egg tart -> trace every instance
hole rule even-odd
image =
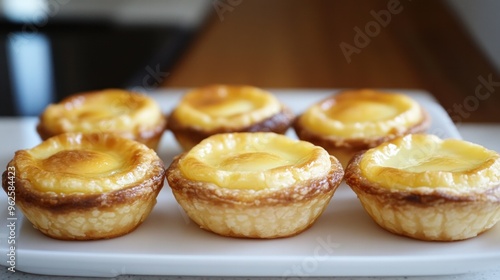
[[[156,198],[164,183],[165,169],[164,164],[154,151],[141,143],[111,134],[99,133],[65,133],[49,138],[34,148],[17,151],[8,165],[7,170],[15,170],[15,190],[16,204],[28,220],[40,231],[46,235],[57,239],[68,240],[88,240],[112,238],[126,234],[132,231],[146,219],[156,203]],[[10,190],[6,171],[3,175],[3,187],[6,192]]]
[[[115,133],[127,138],[132,139],[145,144],[151,148],[156,149],[162,135],[166,128],[166,117],[162,112],[158,104],[150,97],[144,94],[136,93],[118,89],[106,89],[104,90],[80,93],[67,97],[59,102],[48,106],[40,116],[37,131],[43,140],[47,139],[55,135],[67,132],[73,132],[94,133],[98,132]]]
[[[297,118],[293,125],[295,132],[299,138],[323,147],[331,154],[338,158],[344,167],[356,152],[373,147],[393,138],[411,133],[423,132],[429,127],[430,119],[426,111],[413,99],[403,94],[389,93],[367,89],[360,90],[347,90],[329,97],[311,106]]]
[[[416,239],[434,241],[451,241],[472,238],[494,226],[500,219],[500,155],[479,145],[462,140],[450,139],[442,140],[436,136],[424,134],[416,134],[397,138],[373,148],[355,155],[347,167],[345,173],[345,181],[357,195],[364,208],[377,224],[391,232]]]
[[[269,92],[250,86],[213,85],[195,89],[185,94],[176,107],[171,113],[168,120],[168,126],[183,149],[188,150],[205,138],[218,133],[241,132],[273,132],[283,134],[288,130],[294,118],[294,113]]]
[[[343,170],[338,160],[331,156],[322,148],[308,142],[291,139],[283,135],[270,132],[247,133],[219,133],[203,140],[189,151],[177,156],[167,170],[167,180],[177,201],[191,219],[203,229],[225,236],[249,238],[277,238],[295,235],[310,227],[325,209],[342,180]]]

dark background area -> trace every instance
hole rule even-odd
[[[362,87],[423,89],[433,94],[455,122],[500,122],[498,110],[500,103],[500,77],[490,58],[486,56],[482,48],[465,26],[463,21],[448,4],[452,1],[432,0],[403,0],[399,1],[383,0],[332,1],[318,0],[305,1],[297,0],[278,0],[272,1],[241,1],[231,10],[223,10],[222,18],[215,14],[183,55],[164,83],[164,87],[185,87],[200,86],[217,82],[250,84],[262,87],[295,88],[357,88]],[[355,28],[365,29],[366,25],[374,21],[372,11],[378,13],[392,3],[399,3],[402,12],[392,15],[390,22],[371,37],[369,44],[350,56],[352,62],[348,63],[340,47],[342,41],[354,46]],[[489,78],[498,84],[489,91],[481,91],[487,98],[480,99],[476,97],[476,89],[481,83],[478,77]],[[498,26],[488,26],[492,37],[499,38]],[[482,4],[495,4],[495,2],[477,0],[469,3]],[[477,18],[485,18],[479,14]]]
[[[500,103],[500,77],[493,63],[460,18],[449,5],[449,1],[371,0],[350,1],[346,0],[277,0],[271,1],[259,0],[205,1],[206,11],[200,13],[205,19],[198,24],[187,27],[176,24],[157,24],[122,21],[118,22],[101,19],[60,21],[57,16],[51,17],[35,34],[45,36],[50,43],[52,68],[48,70],[51,74],[50,100],[58,100],[71,93],[110,87],[131,88],[145,92],[159,88],[194,87],[217,83],[246,84],[267,88],[360,88],[421,89],[430,92],[447,111],[455,122],[500,122],[498,107]],[[24,24],[8,22],[4,19],[0,24],[0,115],[20,115],[19,109],[14,104],[17,96],[9,63],[7,47],[10,34],[22,31]],[[110,11],[122,9],[118,0],[115,5]],[[163,11],[175,9],[177,2],[165,0],[174,4]],[[28,92],[36,101],[37,91]],[[352,52],[346,56],[346,45]],[[37,104],[40,109],[47,104]],[[148,5],[148,0],[139,5]],[[148,16],[143,16],[144,21],[148,21]]]

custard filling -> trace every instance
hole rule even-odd
[[[15,156],[16,160],[16,169],[20,179],[29,180],[34,188],[40,191],[69,194],[74,193],[83,193],[87,194],[113,191],[142,181],[150,176],[148,171],[157,161],[156,153],[144,145],[128,139],[118,137],[108,134],[90,134],[66,133],[50,138],[31,149],[17,151]]]
[[[395,139],[367,151],[360,162],[360,168],[363,175],[370,181],[378,183],[382,187],[401,190],[409,188],[449,188],[457,192],[475,189],[480,190],[500,183],[500,157],[496,152],[488,150],[481,146],[465,141],[453,139],[443,140],[435,136],[415,134]]]
[[[228,86],[218,85],[194,90],[186,94],[173,112],[173,114],[182,125],[187,126],[193,126],[199,129],[206,130],[212,130],[221,127],[241,127],[248,126],[272,116],[280,112],[282,107],[278,99],[269,93],[258,88],[247,86]]]
[[[40,167],[49,172],[64,172],[87,177],[102,176],[106,176],[111,175],[118,170],[121,169],[122,163],[119,156],[115,154],[91,150],[85,150],[66,150],[60,151],[40,161]]]
[[[386,120],[398,115],[401,111],[400,109],[390,104],[381,103],[381,102],[358,100],[352,100],[343,102],[334,106],[324,106],[325,114],[331,119],[335,119],[344,123],[353,123]]]
[[[180,169],[184,176],[191,180],[213,183],[220,187],[236,189],[251,189],[258,190],[268,188],[281,188],[289,186],[301,181],[319,178],[329,173],[331,166],[329,154],[322,148],[308,142],[291,139],[281,134],[265,133],[238,133],[218,134],[205,139],[187,153],[179,162]]]
[[[357,91],[347,91],[339,94],[332,98],[327,99],[312,106],[306,110],[301,118],[302,125],[312,131],[321,135],[348,138],[356,138],[381,137],[415,125],[422,121],[423,117],[419,104],[412,99],[402,94],[377,92],[372,90],[361,90]]]
[[[129,131],[138,131],[147,127],[151,128],[158,124],[158,120],[163,118],[161,110],[157,104],[151,99],[141,94],[128,92],[123,90],[111,89],[97,92],[87,93],[70,97],[56,104],[49,105],[42,116],[45,125],[51,132],[58,133],[77,131],[86,132]]]

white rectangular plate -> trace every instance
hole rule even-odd
[[[271,240],[238,239],[219,236],[200,229],[187,218],[172,196],[167,184],[159,195],[157,205],[147,220],[135,231],[125,236],[109,240],[76,242],[55,240],[45,236],[33,228],[30,223],[23,219],[19,210],[16,226],[16,270],[41,274],[81,276],[114,276],[122,274],[162,275],[245,276],[280,276],[293,277],[316,276],[378,276],[459,274],[497,267],[500,262],[500,225],[471,240],[448,243],[419,241],[391,234],[378,227],[363,210],[355,195],[346,184],[342,184],[324,213],[310,229],[294,237]],[[41,142],[35,131],[36,118],[0,118],[0,130],[3,134],[0,149],[0,166],[4,168],[17,149],[30,148]],[[432,118],[432,126],[429,132],[444,137],[460,137],[455,127],[444,110],[426,92],[402,90],[419,101],[429,112]],[[313,103],[335,92],[335,90],[271,90],[280,99],[298,113]],[[0,200],[0,264],[7,266],[8,239],[9,231],[7,227],[7,198],[1,191]],[[181,152],[170,131],[162,139],[159,154],[168,166],[173,156]],[[185,90],[170,90],[152,94],[166,112],[170,111]],[[295,137],[293,131],[289,131],[290,137]]]

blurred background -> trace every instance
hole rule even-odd
[[[201,86],[216,83],[247,84],[267,88],[350,88],[371,87],[375,88],[422,89],[431,92],[455,122],[500,122],[498,110],[500,103],[500,16],[500,2],[493,0],[361,0],[355,1],[295,0],[68,0],[0,0],[0,115],[38,115],[46,105],[73,93],[110,87],[128,88],[145,92],[157,89]]]

